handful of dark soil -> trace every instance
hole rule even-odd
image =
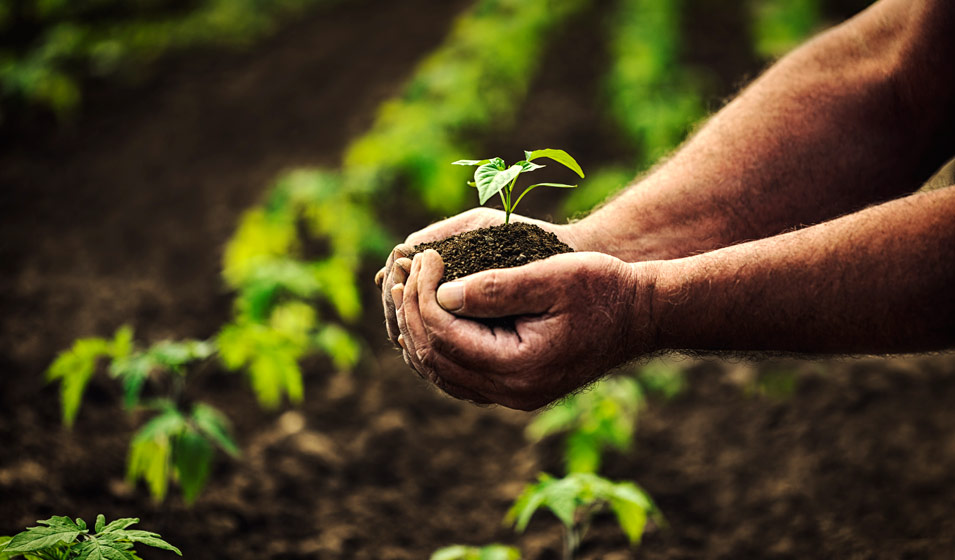
[[[572,248],[559,240],[556,235],[531,224],[516,222],[466,232],[438,241],[420,244],[414,247],[414,254],[430,249],[437,250],[446,266],[442,281],[449,281],[488,269],[517,267],[538,260],[559,254],[573,252]]]

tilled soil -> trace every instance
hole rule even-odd
[[[336,374],[322,359],[305,362],[307,399],[299,409],[265,413],[256,405],[243,378],[211,369],[202,373],[188,391],[223,409],[235,422],[242,458],[219,458],[209,487],[191,509],[176,496],[154,505],[143,488],[123,481],[128,437],[141,420],[121,412],[119,391],[102,376],[93,381],[72,432],[60,427],[56,388],[44,384],[41,372],[58,351],[79,335],[107,334],[128,321],[144,340],[212,335],[228,315],[229,296],[222,291],[218,274],[220,253],[242,210],[252,204],[282,167],[335,163],[347,139],[367,127],[379,102],[393,93],[418,59],[441,41],[451,16],[466,3],[352,1],[303,19],[252,52],[224,54],[211,52],[167,60],[161,75],[141,86],[91,92],[86,114],[64,128],[35,127],[1,143],[0,184],[0,534],[11,533],[53,514],[137,516],[142,528],[160,532],[192,558],[290,558],[421,559],[448,543],[518,543],[529,560],[558,559],[560,538],[556,520],[542,512],[521,537],[500,524],[510,502],[538,470],[560,471],[560,441],[529,447],[521,432],[530,415],[497,408],[481,408],[438,395],[406,369],[396,352],[374,342],[384,337],[374,309],[368,314],[369,356],[352,376]],[[930,357],[804,362],[769,360],[753,364],[687,360],[688,389],[670,402],[654,401],[642,415],[633,453],[608,455],[603,472],[611,478],[635,480],[654,496],[669,521],[669,529],[652,531],[634,554],[609,517],[599,517],[583,547],[583,558],[946,558],[955,555],[955,357]],[[516,150],[543,145],[563,146],[587,163],[621,148],[586,116],[596,91],[568,87],[596,67],[562,64],[599,43],[602,3],[595,3],[566,41],[559,41],[518,120],[523,131],[497,143]],[[573,131],[555,126],[553,115],[578,115]],[[422,226],[391,216],[405,231]],[[375,301],[369,265],[368,302]],[[144,559],[169,558],[146,549]]]

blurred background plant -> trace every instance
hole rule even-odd
[[[138,71],[167,52],[207,45],[246,46],[277,29],[280,23],[316,4],[329,4],[337,0],[281,0],[277,1],[247,0],[0,0],[0,116],[25,104],[34,104],[47,107],[62,118],[72,113],[81,101],[83,79],[92,76],[101,77]]]

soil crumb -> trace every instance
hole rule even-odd
[[[559,240],[556,235],[535,225],[524,223],[510,223],[461,233],[443,240],[417,245],[414,249],[415,254],[433,248],[440,254],[445,265],[445,272],[442,281],[449,281],[488,269],[517,267],[538,260],[559,254],[573,252],[572,248]]]

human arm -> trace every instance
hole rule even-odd
[[[562,255],[517,268],[486,271],[437,287],[443,268],[435,252],[417,256],[406,284],[395,288],[405,358],[420,373],[454,396],[527,410],[537,408],[593,380],[617,364],[650,353],[672,350],[789,352],[839,354],[912,352],[950,348],[955,341],[955,186],[886,203],[815,226],[682,259],[629,263],[603,254],[581,253]],[[473,318],[509,317],[510,327],[490,326]]]
[[[818,36],[779,61],[709,120],[683,147],[639,182],[571,228],[582,249],[606,252],[627,261],[681,257],[823,221],[914,191],[955,149],[955,77],[948,60],[955,51],[955,3],[943,0],[883,0],[845,23]]]

